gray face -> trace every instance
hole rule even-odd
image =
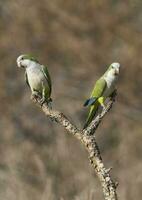
[[[120,64],[118,63],[112,63],[106,73],[105,72],[105,77],[107,77],[107,79],[111,80],[117,78],[119,74],[119,73]]]
[[[23,65],[23,63],[25,59],[24,60],[25,55],[20,55],[17,59],[16,61],[19,68],[20,67],[24,67],[22,68],[27,67]]]
[[[119,74],[120,68],[120,64],[118,63],[112,63],[111,66],[110,73],[115,76],[118,76]]]
[[[112,63],[111,66],[112,70],[114,75],[117,76],[119,74],[120,68],[120,64],[118,63]]]
[[[29,55],[20,55],[17,59],[17,63],[18,67],[27,68],[29,66],[30,66],[31,63],[37,63],[38,61],[33,57]]]

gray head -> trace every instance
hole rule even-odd
[[[107,75],[114,76],[118,76],[119,74],[120,68],[120,64],[116,62],[115,62],[111,64],[105,74]]]
[[[26,55],[21,55],[17,58],[16,62],[17,62],[18,67],[23,67],[24,68],[28,67],[28,65],[32,62],[39,63],[37,59],[36,60],[33,56],[26,54],[28,55],[24,54]]]

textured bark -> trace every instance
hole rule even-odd
[[[104,116],[108,113],[112,106],[115,99],[116,94],[115,92],[112,97],[107,104],[105,109],[102,110],[100,114],[96,117],[86,129],[82,130],[78,129],[75,125],[73,125],[67,117],[62,113],[54,110],[49,107],[47,103],[41,104],[40,98],[32,98],[41,108],[45,115],[49,117],[53,120],[60,124],[62,126],[70,133],[75,136],[78,140],[80,140],[87,150],[89,155],[90,162],[96,173],[100,181],[104,196],[105,200],[117,200],[116,187],[117,186],[113,181],[110,175],[110,169],[106,169],[103,162],[95,136],[95,132],[97,128],[101,122]]]

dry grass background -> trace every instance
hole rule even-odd
[[[54,106],[71,118],[78,126],[82,126],[85,119],[86,113],[82,106],[83,102],[88,96],[96,80],[105,70],[110,63],[117,61],[121,63],[122,67],[118,87],[118,94],[117,101],[111,112],[107,116],[99,128],[97,134],[97,139],[100,146],[104,161],[107,167],[113,166],[112,176],[119,181],[118,193],[121,200],[141,200],[142,192],[142,118],[142,106],[141,102],[142,94],[142,85],[141,81],[142,73],[142,60],[141,56],[142,48],[142,4],[141,0],[128,0],[124,1],[110,0],[77,0],[54,0],[50,1],[46,0],[37,1],[31,0],[26,0],[4,1],[0,0],[0,107],[0,200],[82,200],[103,199],[101,189],[97,178],[88,162],[87,154],[83,148],[73,137],[69,135],[60,127],[45,117],[41,112],[30,100],[30,92],[24,82],[23,71],[18,69],[15,62],[18,55],[25,53],[31,53],[37,57],[42,63],[48,65],[53,84],[53,94]]]

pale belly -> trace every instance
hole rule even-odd
[[[107,84],[106,88],[103,94],[103,96],[107,98],[108,97],[114,92],[117,81],[117,77],[113,76],[115,77],[108,78],[110,79],[105,79]]]
[[[42,91],[42,87],[43,85],[47,85],[47,82],[43,74],[40,70],[41,69],[35,69],[37,70],[33,69],[28,69],[27,72],[28,80],[30,87],[32,91],[36,90],[38,91]]]
[[[117,78],[116,78],[112,79],[112,80],[108,82],[106,80],[107,84],[106,88],[103,94],[103,96],[107,98],[108,97],[114,92],[116,86],[117,80]]]
[[[108,86],[103,94],[104,97],[108,97],[112,94],[115,89],[115,88],[114,84],[113,86],[109,87]]]

